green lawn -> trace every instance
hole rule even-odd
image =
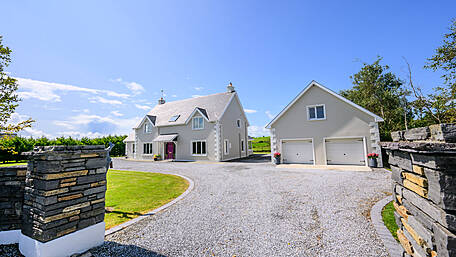
[[[398,227],[395,221],[394,213],[395,209],[394,210],[393,202],[390,202],[383,208],[382,213],[382,218],[385,225],[391,233],[396,240],[398,241],[397,234]]]
[[[109,170],[107,177],[106,208],[107,208],[105,219],[107,229],[137,217],[169,202],[181,195],[188,187],[188,182],[184,179],[178,176],[155,173],[129,171]]]
[[[270,153],[271,149],[270,144],[270,138],[269,136],[267,137],[257,137],[253,139],[252,144],[254,153]]]
[[[8,161],[5,163],[0,162],[0,167],[7,167],[12,166],[23,165],[27,165],[27,161],[21,161],[17,162],[13,161]]]

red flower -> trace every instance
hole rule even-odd
[[[277,152],[275,152],[273,156],[275,157],[273,158],[277,158],[281,156],[281,153]]]
[[[379,157],[380,156],[376,153],[371,153],[367,154],[368,159],[369,158],[371,158],[375,159]]]

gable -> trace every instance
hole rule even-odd
[[[240,118],[244,118],[244,119],[248,127],[249,123],[245,113],[243,107],[237,94],[236,92],[233,96],[233,97],[229,103],[226,107],[221,116],[220,119],[223,117],[227,117],[229,119],[234,117],[238,117],[236,119]]]
[[[320,92],[320,95],[326,96],[326,99],[322,99],[325,97],[320,97],[320,99],[310,99],[306,101],[306,105],[325,104],[325,102],[335,102],[340,103],[343,108],[352,110],[356,112],[360,112],[373,118],[375,122],[381,122],[384,120],[380,117],[360,106],[337,94],[331,90],[314,81],[312,81],[309,85],[284,108],[265,128],[269,128],[291,109],[292,109],[295,104],[301,101],[303,97],[313,91],[316,92]],[[303,114],[307,115],[307,109],[303,110]]]

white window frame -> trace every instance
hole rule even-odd
[[[230,144],[228,139],[225,139],[224,142],[224,146],[223,144],[224,150],[224,155],[229,155],[230,149]]]
[[[190,149],[192,157],[193,156],[207,156],[208,149],[207,148],[207,144],[206,140],[192,140],[191,143]],[[193,143],[197,143],[199,142],[203,143],[204,141],[205,147],[206,145],[205,150],[206,150],[204,154],[203,153],[199,154],[194,154],[193,151]],[[202,150],[202,147],[201,148]]]
[[[204,118],[201,116],[197,116],[199,117],[194,117],[192,120],[192,130],[200,130],[204,129]],[[199,120],[200,118],[203,122],[202,123],[202,127],[199,127]],[[195,120],[198,120],[198,123],[195,123]],[[198,124],[198,127],[195,127],[195,124]]]
[[[246,148],[245,147],[245,140],[243,139],[241,139],[241,152],[245,152]]]
[[[151,142],[147,142],[143,143],[143,155],[153,155],[153,143]],[[146,144],[149,145],[149,149],[148,153],[145,153],[146,148],[145,147]]]
[[[236,124],[237,128],[241,128],[242,127],[242,123],[241,119],[237,119],[236,122]]]
[[[322,120],[326,120],[326,109],[325,104],[318,104],[314,105],[310,105],[306,106],[307,114],[307,118],[309,121]],[[317,118],[317,110],[316,108],[321,106],[323,107],[323,111],[324,117],[322,118]],[[315,108],[315,118],[310,118],[310,108]]]
[[[144,133],[152,133],[152,126],[151,124],[146,122],[144,125]],[[150,130],[147,129],[150,128]]]

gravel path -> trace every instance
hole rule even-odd
[[[135,162],[115,159],[113,166],[117,169],[169,172],[181,174],[191,178],[195,183],[195,188],[187,197],[161,213],[147,218],[123,230],[108,236],[104,245],[90,251],[96,256],[388,256],[387,252],[377,236],[368,216],[370,209],[374,203],[384,197],[390,189],[390,174],[384,171],[362,172],[318,170],[278,169],[266,163],[167,163]]]

